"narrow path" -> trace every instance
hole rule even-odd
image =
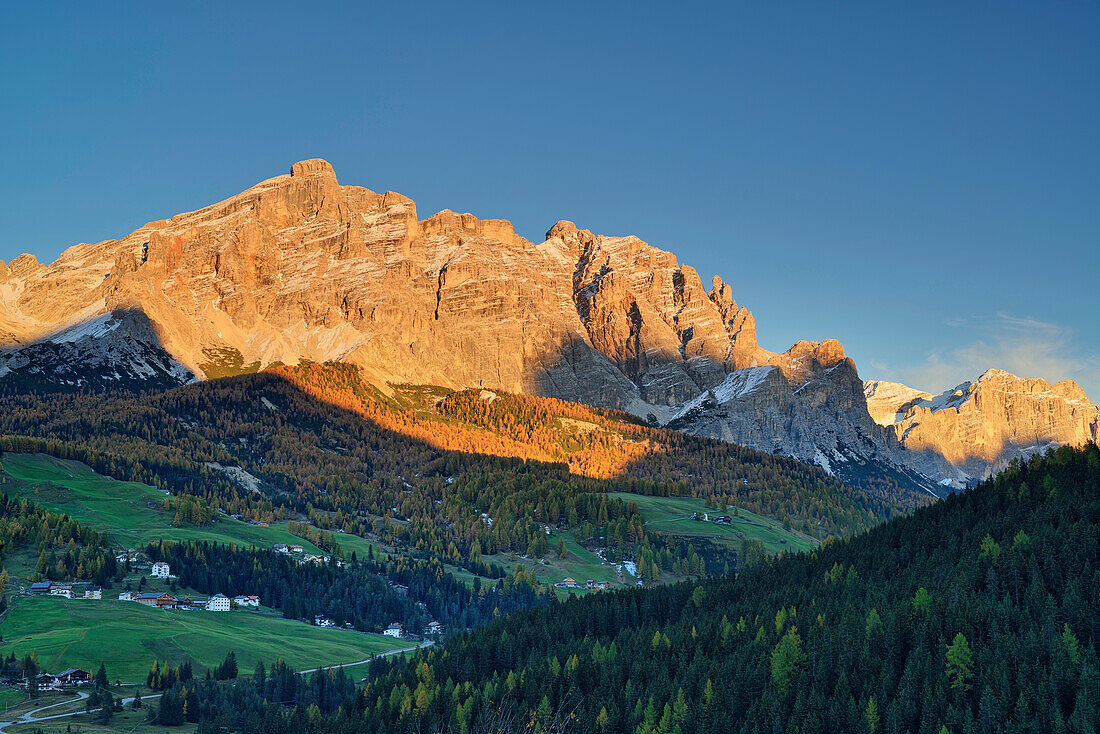
[[[316,672],[320,670],[354,667],[368,663],[375,659],[386,657],[413,651],[432,646],[434,642],[429,640],[412,647],[393,650],[386,652],[374,655],[364,660],[343,664],[323,666],[317,668],[297,671],[302,674],[307,674]]]
[[[7,734],[7,728],[11,726],[34,723],[79,715],[86,713],[83,709],[66,713],[43,716],[38,715],[43,712],[55,707],[74,703],[88,698],[89,694],[84,692],[78,692],[77,698],[39,708],[25,713],[18,720],[0,723],[0,734]],[[157,693],[142,696],[142,702],[159,698],[162,694]],[[133,701],[135,697],[121,698],[121,703],[124,707]]]
[[[77,692],[77,698],[55,703],[32,710],[23,714],[16,720],[5,722],[0,722],[0,734],[7,734],[7,728],[16,725],[34,723],[79,715],[85,713],[83,709],[66,713],[43,716],[39,714],[50,709],[65,705],[69,705],[88,698],[89,694],[85,692]],[[430,640],[414,646],[393,650],[375,655],[367,659],[350,663],[326,666],[299,671],[300,674],[307,674],[316,672],[320,670],[351,667],[366,664],[377,658],[386,657],[413,651],[432,646],[435,642]],[[155,700],[164,694],[157,693],[142,696],[142,701]],[[121,699],[121,705],[126,706],[134,700],[133,696]]]
[[[42,712],[61,706],[70,705],[88,698],[89,694],[84,692],[77,692],[76,697],[67,699],[63,701],[43,706],[24,713],[17,719],[13,721],[0,723],[0,734],[5,734],[7,727],[19,724],[29,723],[39,720],[36,715]]]

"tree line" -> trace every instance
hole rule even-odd
[[[508,720],[506,731],[586,731],[646,734],[787,731],[810,732],[1093,732],[1100,717],[1100,615],[1100,450],[1094,447],[1062,449],[1018,463],[975,488],[850,539],[830,541],[816,551],[763,560],[739,573],[665,587],[594,595],[513,614],[450,640],[443,648],[422,650],[409,662],[379,661],[371,666],[369,683],[327,710],[292,696],[285,705],[273,706],[246,692],[247,682],[209,691],[222,723],[239,731],[289,731],[305,720],[311,732],[487,731]]]

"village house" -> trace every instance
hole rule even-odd
[[[28,590],[28,593],[34,595],[50,594],[51,585],[51,581],[41,581],[32,583]]]
[[[134,601],[134,595],[132,591],[124,591],[118,595],[118,600],[123,601]]]
[[[385,629],[382,633],[386,636],[397,638],[401,638],[403,635],[403,629],[400,623],[394,622]]]
[[[273,550],[277,553],[289,553],[289,548],[287,544],[281,543],[277,543],[273,545]]]
[[[147,593],[138,594],[133,597],[133,601],[135,601],[146,606],[161,608],[174,608],[177,602],[176,598],[170,594],[166,593],[151,592]]]
[[[229,598],[222,594],[218,593],[210,598],[206,605],[206,611],[219,612],[230,610],[230,602]]]
[[[174,608],[177,604],[177,600],[172,594],[164,593],[157,597],[155,605],[158,608],[164,609],[169,608]]]
[[[291,553],[303,553],[305,548],[301,545],[289,545],[289,549]]]
[[[335,623],[331,619],[321,616],[316,616],[314,619],[314,624],[319,627],[324,627],[329,628],[335,626]]]
[[[260,604],[258,595],[240,595],[233,598],[232,601],[240,607],[259,607]]]
[[[162,561],[159,561],[152,564],[152,576],[159,578],[168,578],[170,574],[170,565]]]
[[[55,676],[47,673],[42,673],[35,676],[36,689],[41,692],[46,691],[55,691],[60,689],[60,685]],[[25,687],[25,683],[23,685],[19,687]]]
[[[102,599],[102,587],[95,585],[88,585],[85,589],[83,597],[85,599],[95,599],[99,600]]]
[[[137,562],[139,558],[137,550],[129,549],[116,554],[116,561],[119,563],[124,563],[128,562],[133,563]]]
[[[71,599],[73,598],[73,585],[70,583],[52,583],[49,589],[49,594],[55,596],[60,596]]]
[[[571,577],[567,577],[562,581],[554,585],[560,588],[578,588],[579,586],[576,580]]]
[[[79,669],[68,669],[54,676],[59,685],[66,686],[82,686],[90,683],[90,674],[86,671]]]
[[[436,621],[430,621],[426,627],[426,633],[430,635],[436,635],[441,634],[443,630],[443,626],[440,622]]]

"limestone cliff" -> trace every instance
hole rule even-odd
[[[147,224],[120,239],[72,246],[47,267],[25,254],[0,267],[0,377],[6,385],[72,387],[170,384],[308,360],[354,362],[381,390],[398,383],[427,383],[453,387],[483,386],[626,409],[642,417],[822,464],[846,477],[874,471],[919,471],[938,480],[963,480],[963,471],[944,461],[930,438],[919,444],[920,451],[905,451],[902,442],[918,443],[872,421],[855,366],[835,340],[798,343],[782,354],[758,346],[754,316],[734,300],[732,288],[716,276],[707,290],[695,270],[634,236],[605,237],[560,220],[537,244],[517,235],[508,221],[443,211],[421,220],[412,199],[339,183],[331,164],[309,159],[218,204]]]
[[[1096,443],[1100,432],[1100,407],[1092,403],[1078,384],[1068,379],[1053,385],[1042,379],[1022,378],[1001,370],[989,370],[972,382],[966,382],[937,396],[914,390],[898,383],[869,382],[864,386],[868,404],[876,421],[890,429],[910,453],[937,454],[972,480],[982,479],[1002,469],[1012,458],[1023,458],[1053,446]]]
[[[414,382],[452,386],[489,385],[512,391],[547,394],[620,408],[646,401],[670,407],[721,381],[729,369],[768,361],[770,355],[757,347],[751,314],[733,301],[730,288],[717,279],[709,293],[694,270],[678,264],[674,256],[632,237],[603,237],[559,221],[539,244],[515,235],[509,222],[444,211],[422,220],[408,197],[339,184],[331,165],[312,159],[213,206],[148,224],[121,239],[73,246],[47,267],[25,254],[6,266],[0,290],[0,335],[9,349],[46,339],[67,328],[118,310],[146,314],[169,355],[194,374],[204,376],[301,360],[350,360],[363,366],[375,383]]]

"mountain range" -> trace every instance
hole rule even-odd
[[[341,185],[330,163],[314,158],[213,206],[147,224],[121,239],[74,245],[47,267],[27,253],[0,267],[0,389],[155,388],[301,362],[352,362],[384,393],[397,384],[429,384],[452,388],[479,387],[552,397],[628,411],[650,422],[815,463],[848,482],[886,476],[936,494],[973,483],[1012,460],[1052,445],[1097,442],[1100,411],[1075,383],[1024,379],[995,370],[936,397],[895,383],[863,382],[838,341],[798,341],[782,354],[758,345],[754,315],[734,299],[732,287],[716,276],[708,289],[694,269],[634,236],[608,237],[559,220],[539,243],[516,235],[509,221],[444,211],[420,220],[414,201],[400,194]]]

